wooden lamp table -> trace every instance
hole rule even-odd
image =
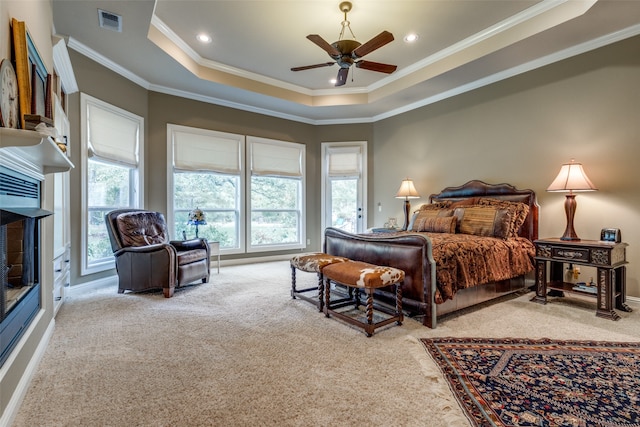
[[[543,304],[547,303],[547,289],[584,295],[597,298],[596,316],[616,320],[620,318],[615,309],[628,312],[633,310],[625,304],[626,292],[626,243],[588,240],[578,240],[572,241],[555,238],[547,238],[533,241],[536,249],[535,264],[535,287],[536,295],[530,300]],[[565,263],[587,266],[597,268],[596,293],[575,289],[575,284],[563,281]]]

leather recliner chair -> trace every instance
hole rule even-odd
[[[162,288],[165,297],[172,298],[175,288],[201,280],[203,284],[209,281],[210,273],[210,249],[206,239],[199,238],[182,241],[170,241],[165,219],[163,213],[137,209],[122,209],[109,212],[104,217],[115,259],[119,282],[118,293],[122,293],[126,290],[135,291],[143,291]]]

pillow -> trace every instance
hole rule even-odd
[[[512,215],[508,209],[500,209],[494,206],[487,206],[478,205],[470,207],[456,208],[454,216],[458,218],[460,233],[468,234],[487,237],[495,237],[505,239],[509,238],[511,234]]]
[[[158,212],[153,212],[143,211],[141,212],[134,212],[119,214],[116,219],[117,226],[123,246],[127,247],[129,246],[136,247],[168,242],[169,236],[165,224],[164,216]]]
[[[459,200],[451,203],[449,206],[450,209],[455,209],[459,207],[463,207],[472,206],[478,204],[479,198],[477,197],[470,197],[470,198]]]
[[[427,232],[448,233],[455,233],[456,229],[457,222],[457,218],[455,216],[441,217],[423,217],[418,219],[415,224],[413,231]]]
[[[424,218],[447,217],[451,217],[453,214],[453,210],[441,207],[434,204],[424,205],[417,211],[413,215],[407,230],[413,231],[417,231],[416,226],[417,222],[426,219]]]
[[[511,226],[510,237],[517,237],[520,229],[526,220],[529,210],[529,205],[525,203],[502,200],[490,198],[480,198],[478,202],[479,205],[492,206],[503,209],[508,209],[511,213],[512,221]]]

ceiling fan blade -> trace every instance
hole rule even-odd
[[[317,68],[329,66],[331,66],[335,64],[335,62],[325,62],[327,63],[323,63],[305,66],[291,68],[291,71],[300,71]]]
[[[380,72],[390,74],[394,72],[398,67],[395,65],[381,63],[370,61],[362,60],[355,63],[356,67],[372,71]]]
[[[308,39],[317,45],[328,53],[331,57],[337,56],[337,57],[341,56],[341,52],[318,35],[316,34],[312,34],[307,36]]]
[[[352,58],[360,58],[377,49],[389,43],[394,40],[394,36],[389,31],[384,31],[379,34],[370,40],[361,45],[352,51]]]
[[[335,85],[336,86],[341,86],[345,84],[346,83],[348,74],[349,68],[341,68],[338,72],[337,79]]]

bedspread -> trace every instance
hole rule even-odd
[[[436,272],[437,289],[434,301],[438,304],[454,297],[456,290],[512,278],[526,273],[534,269],[533,258],[535,254],[535,246],[527,239],[518,237],[505,240],[499,238],[483,237],[466,234],[432,233],[418,233],[428,235],[432,243],[432,254],[437,267]]]

